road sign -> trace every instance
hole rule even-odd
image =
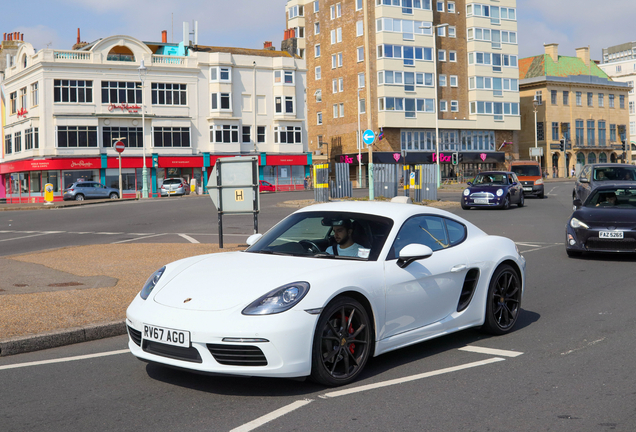
[[[363,136],[363,141],[367,146],[372,145],[375,139],[375,133],[370,129],[368,129],[364,131]]]
[[[125,145],[122,141],[117,141],[114,145],[115,150],[120,153],[122,153],[125,149],[126,146]]]

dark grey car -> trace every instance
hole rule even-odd
[[[82,182],[76,182],[71,184],[68,188],[64,190],[63,199],[66,200],[74,200],[81,201],[85,199],[119,199],[119,191],[116,189],[107,187],[98,182],[90,181],[84,181]]]
[[[626,164],[610,163],[601,163],[597,164],[589,164],[584,166],[578,178],[576,179],[572,196],[573,200],[578,199],[584,202],[592,190],[601,185],[608,182],[636,181],[636,166]]]

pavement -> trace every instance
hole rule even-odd
[[[124,243],[68,247],[0,258],[0,357],[125,334],[125,310],[140,290],[147,278],[157,269],[170,262],[194,255],[239,250],[243,250],[247,245],[225,244],[222,251],[217,244],[136,244]],[[71,206],[114,203],[121,200],[93,200],[78,202],[57,202],[50,205],[26,203],[18,204],[0,204],[0,211],[23,210],[48,210]],[[281,202],[285,206],[297,207],[312,204],[313,200]],[[443,185],[442,190],[462,190],[466,184]],[[566,181],[572,179],[545,179],[548,183],[554,181]]]

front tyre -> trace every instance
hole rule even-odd
[[[500,335],[508,333],[514,326],[520,312],[520,308],[522,289],[520,278],[516,271],[510,265],[504,264],[496,269],[490,282],[488,290],[485,321],[482,330],[488,333],[496,335]]]
[[[118,194],[113,192],[113,194],[112,192],[109,196],[109,198],[112,200],[117,199],[119,198]]]
[[[364,367],[370,355],[372,347],[372,330],[367,312],[359,302],[349,297],[341,297],[336,299],[323,310],[316,328],[312,350],[312,370],[310,378],[317,383],[329,386],[339,386],[348,384],[356,379]]]
[[[517,203],[518,207],[523,207],[525,203],[525,198],[523,193],[521,193],[518,204]]]
[[[75,196],[75,200],[78,201],[84,201],[84,195],[80,194],[76,194]]]
[[[500,208],[504,210],[508,210],[510,207],[510,195],[508,194],[507,193],[503,201]]]

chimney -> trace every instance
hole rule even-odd
[[[167,43],[167,30],[162,30],[162,43]]]
[[[264,43],[264,49],[268,49],[272,48],[272,43],[271,41],[267,41],[265,42]]]
[[[7,33],[5,32],[3,36],[3,40],[6,41],[7,39]]]
[[[81,42],[80,33],[80,28],[78,28],[77,31],[77,42],[75,43],[79,44]]]
[[[577,48],[576,51],[576,56],[583,61],[587,68],[589,69],[590,67],[590,61],[589,46],[587,47]]]
[[[550,56],[554,62],[558,62],[558,44],[556,43],[552,43],[550,44],[544,44],[545,54],[550,55]]]
[[[23,41],[23,36],[25,35],[21,33],[20,36],[20,40]]]

